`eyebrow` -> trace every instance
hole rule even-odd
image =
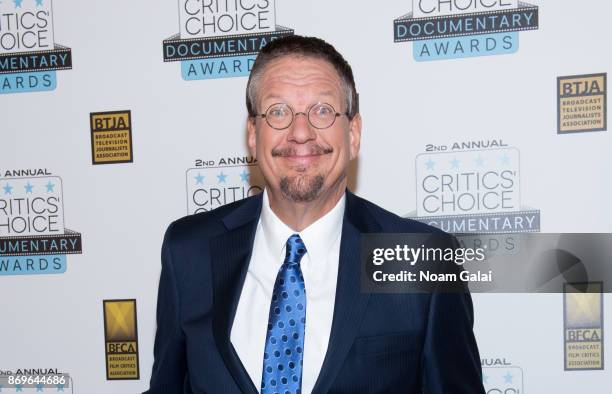
[[[263,96],[261,99],[262,102],[269,99],[276,99],[281,100],[283,99],[279,96],[275,94],[270,94]]]
[[[261,102],[263,102],[270,99],[275,99],[282,100],[284,99],[280,96],[276,94],[272,93],[264,96],[261,98]],[[327,90],[320,93],[317,95],[329,97],[333,97],[335,92]]]

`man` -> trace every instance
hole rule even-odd
[[[162,250],[162,271],[159,288],[154,363],[149,393],[401,393],[464,394],[484,393],[477,347],[472,330],[473,316],[470,294],[369,294],[360,292],[359,240],[362,233],[439,232],[431,227],[399,217],[350,193],[347,188],[347,167],[359,152],[362,119],[357,111],[357,97],[351,67],[332,46],[317,38],[293,36],[275,40],[262,49],[254,64],[247,87],[248,146],[257,159],[266,182],[265,192],[205,213],[189,216],[174,222],[167,231]]]

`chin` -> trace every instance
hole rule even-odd
[[[302,175],[281,177],[279,184],[280,189],[284,197],[295,202],[309,202],[315,200],[320,195],[325,183],[325,177],[321,174],[314,174],[312,175]]]

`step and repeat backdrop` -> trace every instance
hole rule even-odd
[[[384,1],[196,0],[79,2],[68,0],[1,0],[0,5],[0,227],[0,392],[134,393],[146,390],[151,372],[161,240],[168,223],[177,218],[206,211],[262,191],[263,181],[246,145],[245,85],[257,52],[271,40],[293,34],[318,36],[333,44],[353,66],[364,124],[361,155],[351,168],[351,187],[356,193],[404,217],[415,218],[454,233],[468,233],[492,249],[512,249],[514,234],[526,232],[612,232],[612,140],[607,124],[607,73],[612,70],[610,3],[601,1],[539,0],[402,0]],[[554,393],[609,393],[612,376],[609,352],[612,298],[607,294],[558,294],[474,294],[475,329],[482,360],[484,386],[493,394]],[[39,380],[15,381],[18,374],[39,375]]]

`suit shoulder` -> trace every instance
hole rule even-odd
[[[179,239],[189,239],[195,236],[201,241],[202,237],[210,238],[226,230],[222,220],[232,212],[245,204],[247,199],[254,198],[249,196],[248,198],[240,200],[221,206],[209,211],[205,211],[185,216],[174,221],[169,225],[166,231],[166,238],[170,238],[174,240]]]
[[[443,230],[412,219],[402,217],[385,209],[378,205],[361,197],[355,196],[359,201],[370,213],[376,220],[382,228],[382,232],[399,233],[403,232],[412,233],[418,233],[447,234]]]

